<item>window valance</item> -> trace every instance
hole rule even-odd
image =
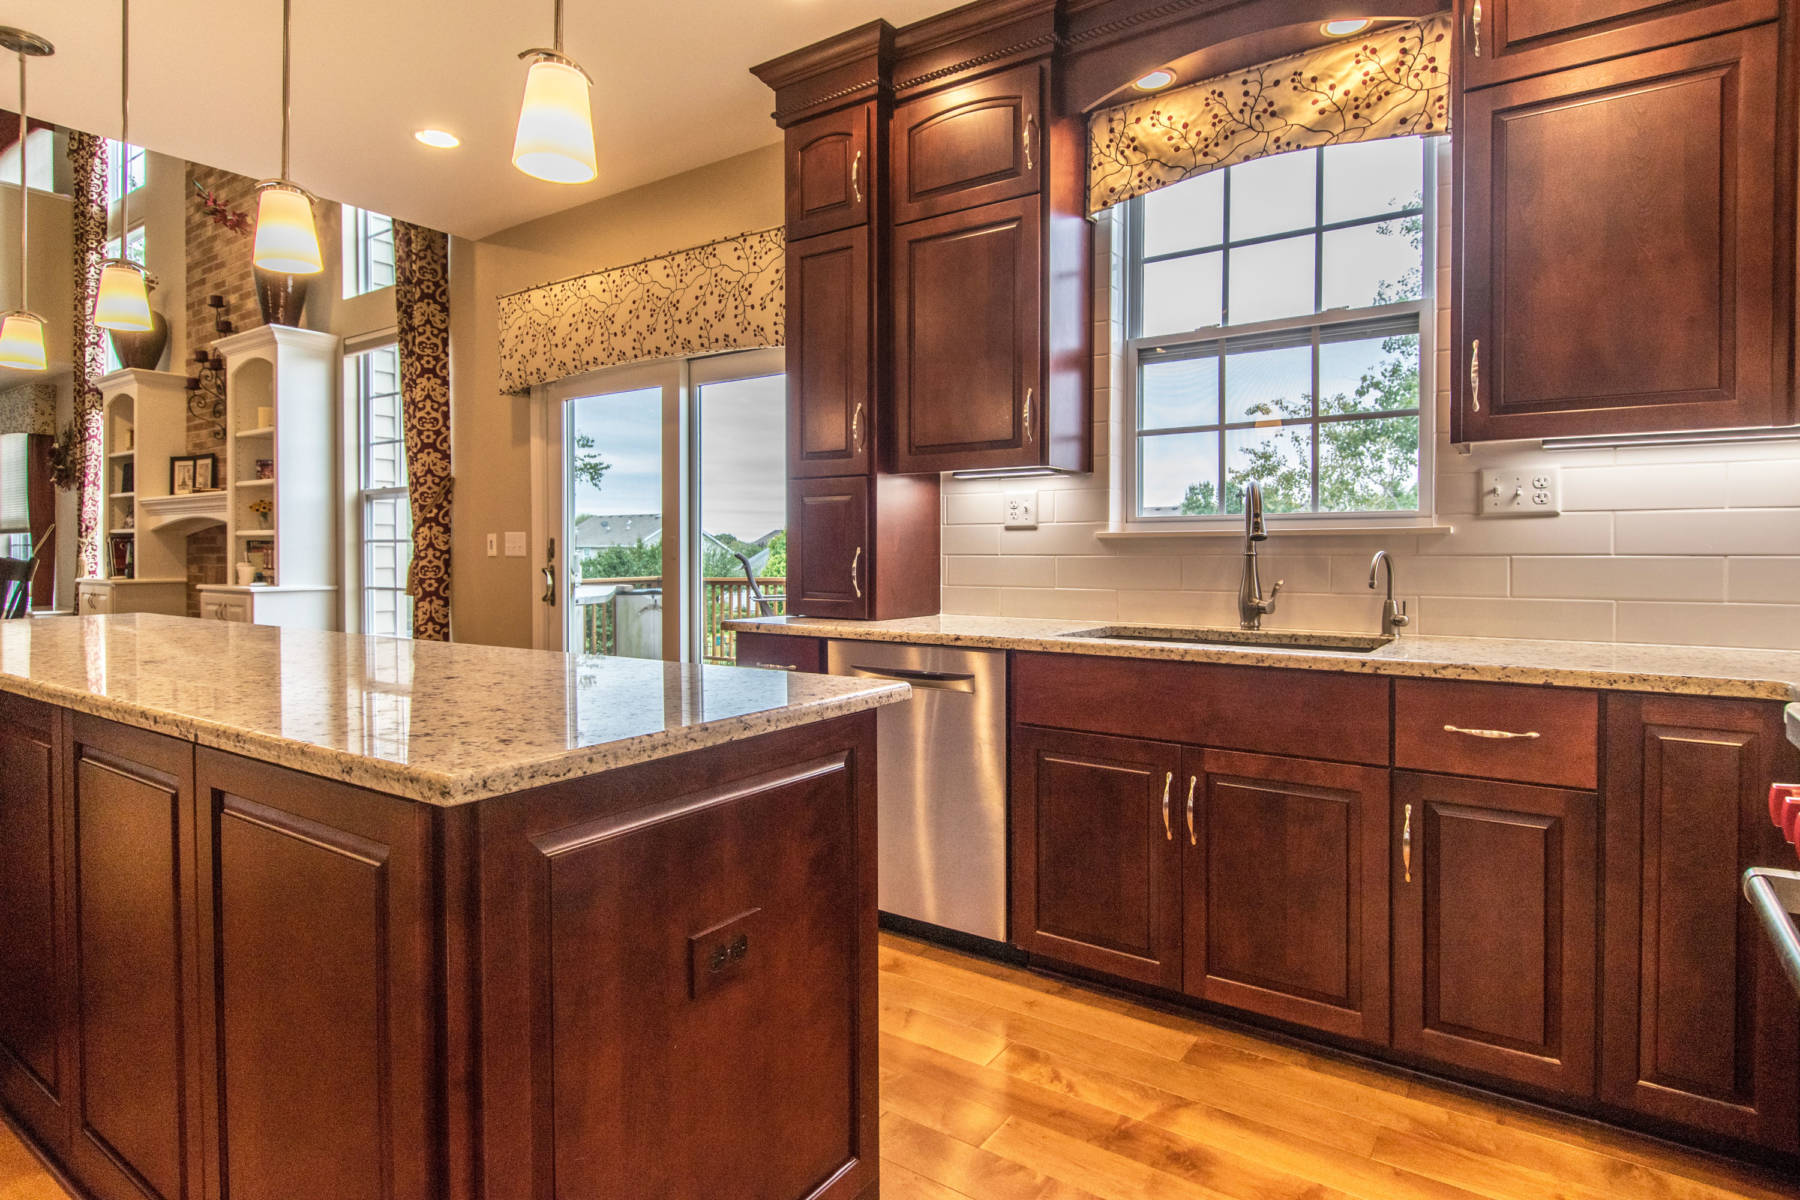
[[[534,385],[627,363],[734,350],[782,346],[785,332],[785,235],[781,227],[747,234],[500,297],[500,390],[521,393]]]
[[[1096,111],[1090,118],[1089,213],[1093,213],[1203,173],[1244,161],[1298,149],[1403,136],[1449,132],[1451,18],[1441,14],[1423,20],[1393,25],[1286,58]]]
[[[56,385],[49,383],[22,383],[0,390],[0,435],[12,434],[55,435]]]

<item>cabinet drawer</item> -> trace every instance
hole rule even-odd
[[[78,589],[77,606],[79,615],[92,615],[111,613],[111,596],[109,591]]]
[[[1037,193],[1044,159],[1040,67],[1030,64],[911,100],[895,108],[892,119],[893,220],[902,223],[982,204]]]
[[[738,632],[736,636],[736,665],[813,673],[824,673],[823,643],[821,639],[781,634]]]
[[[201,616],[205,619],[209,619],[243,623],[249,623],[251,619],[250,603],[247,597],[231,595],[202,595],[200,602]]]
[[[1216,747],[1386,766],[1389,752],[1389,681],[1382,678],[1315,671],[1022,652],[1013,657],[1013,714],[1016,722]]]
[[[1400,680],[1395,683],[1395,767],[1592,790],[1597,784],[1598,696],[1595,692],[1460,682]]]

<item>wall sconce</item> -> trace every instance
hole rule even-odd
[[[225,437],[225,359],[215,351],[195,351],[193,359],[195,373],[187,376],[188,410],[193,419],[212,422],[211,438],[221,442]],[[223,305],[222,298],[216,296],[209,299],[209,305],[222,311]],[[212,300],[221,300],[220,305],[212,305]]]

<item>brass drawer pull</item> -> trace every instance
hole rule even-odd
[[[1412,881],[1411,867],[1412,863],[1412,832],[1411,827],[1412,805],[1407,803],[1404,807],[1404,818],[1402,838],[1402,850],[1404,881],[1409,885]]]
[[[855,595],[858,599],[862,598],[863,594],[860,584],[860,573],[859,569],[860,561],[863,550],[860,544],[855,551],[850,570],[851,579]]]
[[[859,401],[854,409],[851,429],[854,452],[861,453],[863,446],[863,439],[861,431],[861,421],[864,405]]]
[[[863,203],[863,195],[860,187],[859,178],[860,164],[863,152],[859,149],[856,153],[852,163],[851,180],[855,202],[858,206]]]
[[[1170,841],[1174,840],[1171,818],[1171,792],[1173,781],[1173,772],[1165,774],[1165,784],[1162,795],[1161,809],[1166,839]]]
[[[1473,411],[1479,412],[1481,408],[1480,403],[1480,342],[1477,338],[1472,344],[1470,367],[1471,402]]]
[[[1197,776],[1190,776],[1186,802],[1186,824],[1191,846],[1197,846],[1197,838],[1195,822],[1195,792],[1197,784]]]
[[[1023,404],[1022,419],[1024,438],[1027,445],[1034,442],[1034,432],[1032,424],[1032,405],[1034,389],[1028,386],[1025,394]]]
[[[1481,46],[1481,29],[1483,18],[1483,8],[1481,0],[1475,0],[1472,11],[1473,56],[1479,59],[1482,55]]]
[[[1453,733],[1485,739],[1494,740],[1537,739],[1542,736],[1538,731],[1518,732],[1495,730],[1464,728],[1449,724],[1443,726],[1445,732]]]
[[[1023,126],[1022,135],[1025,168],[1028,172],[1034,170],[1032,151],[1032,129],[1035,122],[1035,117],[1028,113]]]

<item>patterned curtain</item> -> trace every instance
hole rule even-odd
[[[1448,133],[1451,16],[1442,13],[1424,20],[1393,25],[1280,60],[1097,111],[1090,118],[1089,213],[1093,213],[1195,176],[1240,162],[1297,149],[1420,134]]]
[[[102,575],[99,539],[103,476],[101,395],[94,382],[104,373],[105,361],[100,329],[89,320],[107,237],[107,156],[104,138],[73,130],[67,139],[72,181],[73,323],[72,383],[78,478],[77,574],[83,578]]]
[[[626,363],[733,350],[783,346],[785,339],[785,231],[774,227],[500,297],[500,385],[502,393],[522,393],[534,385]]]
[[[413,598],[413,632],[416,639],[448,641],[450,633],[452,459],[449,380],[448,237],[443,233],[395,220],[394,227],[397,320],[403,418],[413,544],[407,591]]]

